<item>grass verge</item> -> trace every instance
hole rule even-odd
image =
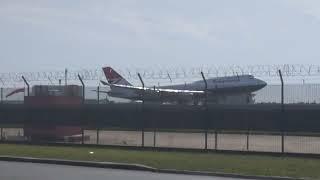
[[[196,171],[205,171],[229,173],[234,173],[248,175],[279,176],[285,176],[299,178],[303,178],[320,179],[320,159],[306,158],[282,157],[276,157],[252,155],[247,155],[207,153],[175,152],[164,152],[129,150],[99,147],[60,147],[46,146],[24,145],[0,144],[0,155],[21,156],[40,158],[52,158],[72,160],[97,161],[103,161],[125,163],[135,163],[165,169],[189,170]],[[94,152],[94,154],[89,154],[90,150]]]

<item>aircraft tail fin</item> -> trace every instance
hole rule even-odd
[[[119,74],[112,68],[110,67],[104,67],[103,70],[107,80],[108,80],[108,83],[113,84],[123,85],[132,86],[132,84],[131,84]]]

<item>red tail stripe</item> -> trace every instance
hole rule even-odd
[[[120,75],[110,67],[106,67],[104,68],[103,69],[104,73],[106,77],[108,80],[112,80],[120,78],[122,78],[121,75]]]

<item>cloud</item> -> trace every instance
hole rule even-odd
[[[81,31],[79,32],[85,31],[86,33],[90,31],[95,31],[99,32],[99,29],[105,30],[108,28],[115,29],[115,27],[123,31],[134,34],[141,37],[156,37],[160,35],[173,35],[184,36],[184,38],[194,38],[199,40],[209,38],[210,27],[207,22],[191,21],[193,20],[177,15],[179,14],[167,14],[169,15],[159,13],[151,14],[143,14],[140,10],[141,7],[112,6],[110,7],[105,4],[98,3],[100,6],[88,4],[87,8],[53,8],[45,4],[41,6],[34,6],[33,3],[13,3],[0,7],[0,18],[9,21],[14,21],[17,23],[28,23],[41,28],[48,28],[59,31],[63,31],[67,33]]]
[[[0,56],[4,59],[12,59],[29,58],[35,62],[44,59],[62,59],[66,60],[57,62],[63,64],[68,58],[70,63],[76,62],[84,66],[94,64],[89,62],[84,62],[87,58],[96,59],[97,66],[106,59],[117,59],[116,63],[123,65],[129,63],[128,59],[139,65],[157,63],[171,64],[171,63],[192,65],[200,63],[205,64],[213,63],[217,64],[258,63],[276,63],[280,60],[286,63],[292,62],[297,63],[302,59],[312,62],[319,57],[316,47],[320,39],[318,33],[320,26],[317,20],[320,6],[317,1],[274,0],[259,2],[253,0],[235,1],[204,0],[200,3],[186,0],[164,1],[132,0],[124,1],[117,0],[73,1],[52,1],[38,0],[22,1],[2,0],[0,4],[0,36],[4,41],[0,42],[0,47],[6,50]],[[36,50],[42,48],[42,53]],[[22,55],[16,54],[18,50]]]

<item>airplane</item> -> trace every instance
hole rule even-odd
[[[101,81],[101,83],[110,87],[110,91],[105,91],[109,96],[114,97],[128,99],[134,101],[147,101],[151,102],[160,101],[164,103],[193,104],[193,105],[202,104],[206,98],[207,103],[208,102],[220,104],[246,104],[253,103],[253,95],[252,93],[265,87],[267,83],[250,75],[242,75],[223,77],[213,78],[207,79],[207,89],[205,89],[205,82],[201,80],[190,83],[172,85],[155,87],[142,87],[134,86],[131,84],[111,67],[104,67],[102,68],[108,82]]]

